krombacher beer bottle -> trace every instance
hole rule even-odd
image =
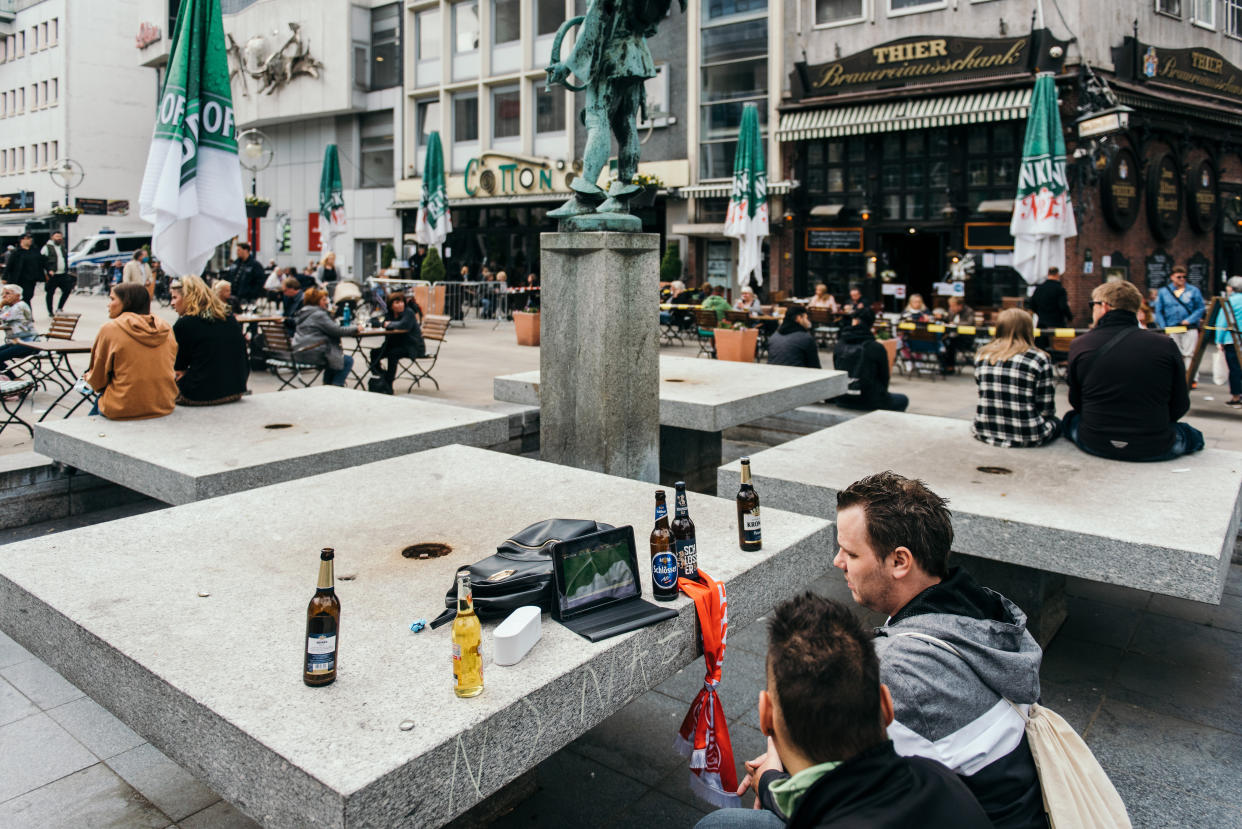
[[[677,559],[671,549],[673,538],[669,523],[665,494],[661,488],[655,491],[655,524],[650,537],[650,551],[652,572],[653,594],[654,598],[660,601],[670,601],[676,599],[678,594],[677,581],[679,567]]]
[[[334,550],[325,547],[320,554],[321,561],[316,592],[310,601],[307,612],[306,641],[304,668],[304,683],[311,686],[323,686],[331,683],[336,679],[337,667],[340,603],[334,591]]]
[[[452,661],[454,680],[454,691],[458,697],[475,697],[483,691],[482,653],[481,640],[481,623],[473,607],[469,570],[462,570],[457,573],[457,614],[452,627]]]
[[[760,505],[759,498],[751,482],[750,459],[744,456],[741,460],[741,479],[740,488],[736,497],[739,540],[740,548],[745,551],[757,551],[761,549]]]
[[[698,580],[697,553],[695,526],[688,514],[688,510],[685,483],[679,480],[675,485],[675,515],[671,525],[674,543],[674,548],[679,568],[679,577]]]

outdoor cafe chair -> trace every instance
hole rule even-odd
[[[695,309],[694,314],[699,351],[696,356],[705,356],[714,357],[714,331],[717,326],[718,315],[715,311],[708,309]]]
[[[281,382],[278,392],[297,384],[308,388],[316,382],[325,369],[325,364],[309,362],[304,353],[319,347],[317,343],[295,350],[292,345],[282,322],[267,321],[260,324],[266,347],[265,360],[269,369]]]
[[[426,356],[419,358],[408,358],[408,364],[404,365],[406,358],[398,362],[399,373],[394,380],[409,377],[413,380],[405,393],[409,394],[424,379],[430,380],[438,391],[440,387],[432,374],[447,334],[450,321],[450,317],[446,315],[426,315],[421,329],[426,349]]]

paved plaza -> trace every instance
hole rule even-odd
[[[1242,688],[1242,564],[1231,564],[1219,607],[1070,578],[1068,619],[1045,653],[1041,681],[1044,703],[1062,714],[1082,733],[1116,784],[1137,827],[1242,827],[1242,720],[1236,711]],[[0,827],[247,827],[255,824],[6,635],[0,634]],[[685,760],[671,748],[674,734],[703,679],[699,659],[541,763],[532,794],[491,825],[502,827],[579,825],[621,827],[690,827],[708,808],[690,792]],[[442,388],[411,395],[485,409],[494,407],[492,377],[538,369],[538,349],[516,347],[511,324],[473,320],[450,329],[437,373]],[[755,701],[763,680],[764,629],[761,621],[730,633],[721,694],[738,763],[762,751]],[[974,413],[974,384],[970,375],[942,380],[894,378],[892,389],[910,395],[913,413],[963,419]],[[1224,407],[1225,390],[1201,382],[1188,421],[1204,431],[1209,448],[1242,451],[1242,414]],[[146,502],[99,513],[0,532],[0,542],[34,538],[92,521],[120,517],[159,506]],[[84,312],[80,336],[89,339],[105,317],[102,298],[77,296],[69,309]],[[850,604],[851,599],[836,571],[806,586]],[[23,429],[0,433],[0,453],[30,453],[32,444]],[[725,432],[725,461],[765,447],[733,440]],[[1171,517],[1194,492],[1170,491],[1166,505]],[[275,391],[276,380],[255,376],[250,385],[257,395]],[[662,348],[663,355],[693,356],[694,348]],[[46,406],[47,396],[37,395],[33,406]],[[1058,410],[1066,409],[1063,386]]]

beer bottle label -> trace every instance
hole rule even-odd
[[[680,491],[676,493],[676,509],[679,516],[688,514],[688,508],[686,495],[684,491]]]
[[[655,507],[655,521],[658,522],[662,518],[667,516],[667,507],[665,503],[657,503]]]
[[[676,584],[678,573],[678,558],[672,553],[665,551],[656,554],[652,560],[652,569],[653,581],[656,586],[663,589],[673,588]]]
[[[323,673],[331,671],[335,665],[336,635],[309,636],[307,642],[307,673]]]
[[[681,576],[690,577],[697,574],[697,557],[696,542],[694,538],[688,539],[675,539],[674,546],[677,560],[680,566]]]
[[[754,543],[761,542],[761,529],[759,508],[757,507],[752,510],[743,513],[743,532],[746,543]]]

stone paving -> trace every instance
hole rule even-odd
[[[1070,579],[1070,618],[1046,651],[1041,677],[1044,701],[1081,731],[1118,787],[1136,827],[1242,827],[1242,719],[1236,712],[1242,689],[1242,565],[1234,563],[1219,607]],[[0,633],[0,826],[18,829],[88,827],[250,827],[256,825],[6,636]],[[617,827],[691,826],[708,808],[689,792],[685,760],[671,749],[673,736],[702,680],[703,665],[696,662],[539,765],[536,792],[491,825],[498,827],[581,825]],[[465,328],[453,327],[442,359],[441,392],[415,392],[477,406],[490,406],[492,376],[538,367],[538,350],[514,346],[512,327],[471,320]],[[721,693],[738,764],[763,750],[754,703],[763,680],[764,629],[758,622],[730,635]],[[911,394],[914,412],[964,418],[973,414],[974,384],[969,376],[942,381],[894,379],[893,388]],[[1192,423],[1205,431],[1210,446],[1242,451],[1239,413],[1224,408],[1225,391],[1204,382],[1193,395]],[[0,533],[0,543],[83,525],[84,515]],[[104,318],[101,299],[74,297],[70,309],[85,312],[80,334],[92,334]],[[808,587],[849,603],[850,599],[835,571]],[[0,433],[0,453],[30,451],[24,431]],[[106,520],[153,507],[142,503],[90,516]],[[725,441],[727,461],[757,447]],[[253,380],[256,392],[267,391],[268,377]],[[662,353],[693,355],[693,349],[672,348]],[[1178,495],[1170,494],[1169,510],[1175,512]]]

